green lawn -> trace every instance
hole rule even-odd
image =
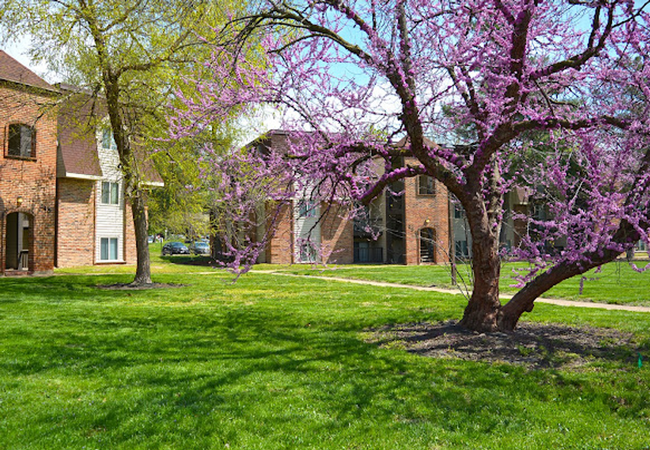
[[[593,270],[584,275],[582,296],[580,292],[580,276],[565,281],[545,294],[546,297],[574,300],[650,306],[650,271],[639,273],[635,271],[625,262],[614,262],[604,266],[598,274]],[[452,287],[451,282],[450,270],[447,266],[364,265],[342,265],[327,267],[314,267],[302,265],[284,266],[256,265],[255,270],[268,270],[285,271],[296,274],[339,277],[424,286]],[[508,293],[516,292],[513,270],[526,267],[521,263],[509,263],[502,266],[500,286],[501,292]],[[466,286],[471,286],[471,277],[469,266],[461,264],[458,269],[458,280]],[[636,263],[642,268],[649,262]]]
[[[365,342],[363,329],[393,323],[444,320],[461,316],[463,297],[250,273],[233,285],[231,275],[218,271],[208,275],[189,274],[197,267],[172,264],[156,256],[154,281],[185,285],[174,289],[129,292],[98,289],[97,285],[130,281],[131,274],[61,275],[43,278],[0,279],[0,448],[7,449],[429,449],[649,448],[650,442],[650,363],[640,368],[628,359],[594,363],[580,369],[528,371],[522,367],[419,357],[399,349],[384,349]],[[645,358],[650,358],[650,314],[564,308],[540,304],[525,319],[611,327],[635,333],[633,340]]]

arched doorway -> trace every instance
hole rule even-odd
[[[29,271],[32,267],[32,261],[33,255],[31,251],[33,239],[33,218],[30,214],[18,212],[14,212],[7,215],[5,228],[6,232],[5,241],[5,270],[10,271]]]
[[[420,247],[420,263],[436,263],[436,231],[432,228],[424,228],[420,230],[420,237],[419,241]]]

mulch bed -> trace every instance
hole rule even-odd
[[[466,330],[458,325],[456,320],[436,323],[402,324],[371,330],[369,341],[385,347],[402,348],[410,352],[428,357],[457,359],[522,365],[530,369],[553,368],[573,368],[597,361],[617,361],[636,365],[639,355],[631,333],[627,333],[616,330],[588,327],[577,327],[555,324],[520,322],[514,333],[480,333]]]

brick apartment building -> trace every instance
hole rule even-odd
[[[134,264],[136,259],[135,235],[131,209],[124,195],[124,186],[119,166],[119,157],[107,119],[97,120],[106,117],[102,102],[72,86],[61,84],[58,86],[61,96],[58,118],[58,136],[59,146],[57,166],[57,236],[55,266],[60,267],[121,263]],[[162,184],[158,176],[153,184]]]
[[[130,207],[125,199],[116,146],[106,120],[89,119],[105,116],[99,103],[70,86],[60,85],[54,88],[0,49],[0,118],[2,154],[0,160],[0,275],[27,273],[49,273],[55,267],[64,267],[99,264],[135,263],[136,257],[134,230]],[[148,170],[150,185],[159,187],[163,182],[155,171]]]
[[[275,232],[263,254],[259,257],[258,262],[282,264],[314,262],[318,258],[321,262],[343,264],[358,263],[427,264],[443,264],[449,262],[450,240],[450,213],[447,189],[434,178],[424,175],[395,182],[389,192],[385,192],[368,206],[367,217],[364,221],[346,219],[346,211],[335,205],[321,204],[316,206],[298,192],[291,205],[282,206]],[[285,131],[273,130],[250,144],[262,152],[283,151],[287,147],[289,136]],[[320,257],[310,247],[310,242],[320,245]],[[402,158],[394,162],[399,165],[412,163],[409,159]],[[260,228],[257,234],[262,234],[265,230]]]
[[[0,275],[18,273],[47,273],[53,270],[55,256],[55,213],[57,141],[57,93],[56,89],[31,72],[0,49],[0,144],[2,151],[0,155]]]

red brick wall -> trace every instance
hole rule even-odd
[[[57,267],[69,267],[95,264],[95,202],[96,182],[87,180],[80,180],[60,178],[57,182],[57,195],[58,199],[57,210],[58,214],[57,241]]]
[[[321,239],[322,257],[324,263],[350,264],[354,262],[354,238],[353,221],[349,220],[345,217],[347,212],[337,205],[332,205],[328,211],[326,202],[321,205],[321,210],[325,214],[321,220]]]
[[[30,270],[36,273],[47,273],[52,271],[54,263],[55,207],[57,132],[56,109],[53,98],[39,93],[31,93],[0,85],[0,175],[0,273],[4,273],[6,261],[6,216],[13,212],[22,212],[32,215],[32,243],[30,250]],[[6,158],[8,124],[16,122],[34,126],[36,130],[35,159],[20,159]],[[18,205],[18,196],[23,198],[22,204]]]
[[[292,205],[283,205],[280,210],[275,226],[275,231],[267,246],[266,253],[266,259],[267,263],[278,264],[289,264],[293,263],[293,210]],[[270,203],[267,207],[267,212],[273,214],[272,209],[276,206]]]
[[[405,249],[407,265],[420,264],[420,231],[424,228],[433,228],[436,234],[437,248],[435,255],[435,263],[449,263],[449,219],[448,190],[440,183],[435,181],[435,195],[418,195],[418,177],[405,179],[405,191],[404,195],[405,207]]]

